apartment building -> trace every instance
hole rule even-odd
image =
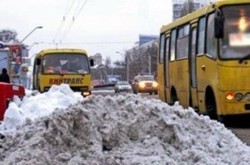
[[[192,8],[191,6],[187,6],[187,9],[185,9],[189,11],[193,10],[191,11],[197,10],[197,9],[202,7],[208,4],[217,1],[215,0],[172,0],[173,4],[173,20],[175,20],[179,18],[183,15],[183,9],[185,5],[185,3],[190,4],[188,3],[192,3]]]

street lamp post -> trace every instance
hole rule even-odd
[[[25,88],[29,88],[31,80],[31,78],[29,77],[27,72],[23,72],[21,68],[19,71],[19,67],[26,67],[28,70],[28,66],[26,66],[21,63],[22,64],[17,64],[18,68],[18,79],[19,83],[23,85]],[[31,32],[30,32],[20,41],[20,45],[23,44],[24,40],[28,38],[34,31],[38,29],[42,29],[44,27],[40,26],[35,27]],[[22,56],[21,57],[22,59]]]
[[[127,81],[129,82],[130,81],[129,78],[129,70],[130,72],[129,68],[129,64],[128,55],[126,53],[125,57],[127,66]]]
[[[21,41],[22,44],[26,38],[27,39],[34,31],[38,29],[42,29],[44,27],[40,26],[35,27],[30,33],[28,33]]]
[[[148,68],[149,74],[150,76],[152,73],[151,69],[152,67],[151,61],[152,63],[151,59],[152,61],[151,56],[151,54],[147,52],[148,53],[148,57],[149,65],[148,63],[149,70]]]

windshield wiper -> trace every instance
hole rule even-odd
[[[250,58],[250,54],[248,54],[246,55],[239,60],[239,63],[241,63],[245,60]]]

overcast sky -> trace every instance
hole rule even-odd
[[[106,1],[98,0],[24,0],[20,1],[10,0],[1,0],[0,11],[1,16],[0,19],[0,29],[8,29],[15,30],[18,34],[17,38],[21,40],[37,26],[43,26],[43,29],[37,29],[23,42],[31,47],[30,56],[44,48],[55,48],[56,46],[61,47],[84,48],[91,55],[96,53],[100,53],[105,57],[111,57],[112,61],[122,59],[121,55],[117,54],[117,51],[122,53],[126,50],[134,46],[138,39],[140,34],[158,35],[160,28],[163,24],[171,22],[172,18],[172,0],[104,0]]]

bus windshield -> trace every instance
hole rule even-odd
[[[225,18],[224,27],[224,37],[221,41],[220,46],[221,44],[220,53],[221,59],[239,59],[243,58],[250,53],[250,5],[239,5],[237,6],[227,6],[222,8],[222,12],[223,12]]]
[[[48,54],[44,56],[43,65],[43,73],[46,74],[86,74],[90,73],[89,64],[87,56],[83,54],[79,54],[73,53],[75,54],[63,53],[54,53],[52,54]]]

